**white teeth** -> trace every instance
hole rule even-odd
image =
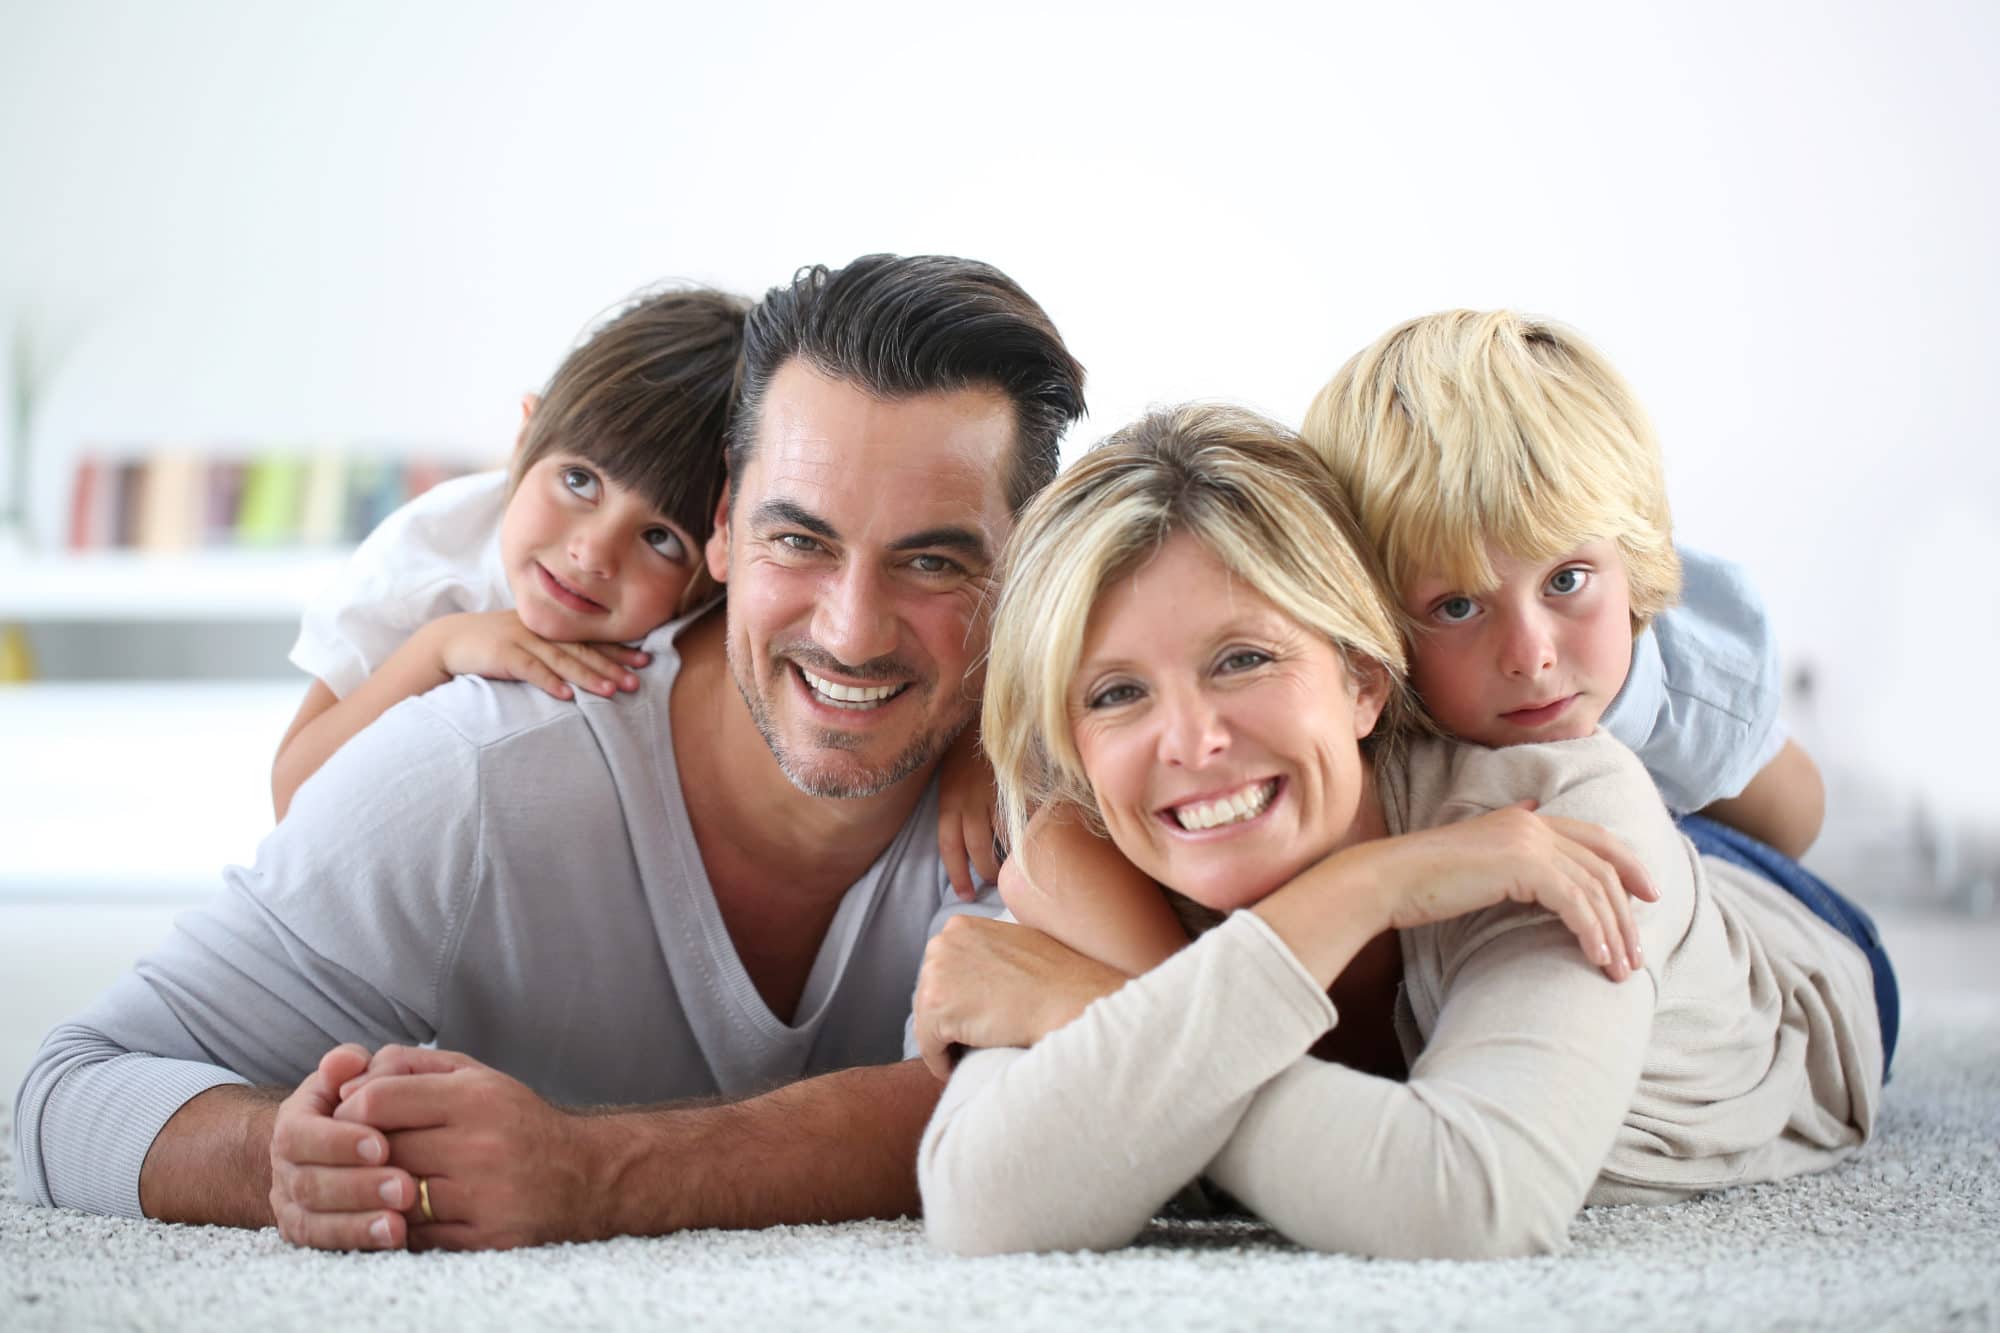
[[[826,680],[800,667],[800,672],[812,690],[826,702],[838,707],[861,709],[872,708],[900,692],[903,686],[899,684],[865,688],[846,685]]]
[[[1274,778],[1216,800],[1191,804],[1175,808],[1172,814],[1183,829],[1197,831],[1252,819],[1263,812],[1276,792],[1279,781]]]

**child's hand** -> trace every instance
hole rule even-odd
[[[430,635],[437,665],[448,675],[477,675],[489,679],[514,680],[532,684],[561,699],[573,698],[571,684],[608,698],[620,690],[637,691],[639,680],[632,670],[650,663],[649,653],[617,643],[571,643],[546,640],[526,628],[513,610],[484,613],[461,613],[434,620],[421,632]]]
[[[991,768],[978,746],[974,727],[964,729],[944,756],[940,771],[938,848],[955,891],[963,900],[972,901],[976,892],[972,872],[974,868],[988,883],[999,880],[1000,866],[995,850],[994,809],[996,790]]]

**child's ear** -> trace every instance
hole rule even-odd
[[[532,415],[539,405],[540,396],[532,391],[522,394],[521,403],[521,423],[517,433],[516,448],[517,453],[524,443]]]
[[[1359,740],[1371,735],[1384,709],[1391,687],[1389,673],[1380,663],[1370,659],[1363,659],[1351,664],[1350,669],[1355,691],[1354,704],[1355,738]]]
[[[716,506],[711,534],[705,545],[706,562],[711,577],[719,584],[727,584],[729,553],[730,484],[726,479]]]

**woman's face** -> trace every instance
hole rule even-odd
[[[1174,535],[1150,561],[1107,587],[1093,611],[1068,701],[1074,739],[1109,833],[1126,857],[1149,876],[1210,908],[1224,912],[1256,901],[1313,863],[1379,823],[1372,783],[1357,742],[1371,731],[1386,694],[1386,679],[1357,682],[1334,647],[1235,578],[1196,538]]]

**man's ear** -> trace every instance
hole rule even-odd
[[[726,584],[729,564],[729,525],[731,490],[730,482],[726,479],[716,506],[711,534],[705,545],[706,562],[711,577],[719,584]]]
[[[1350,670],[1355,689],[1354,710],[1355,738],[1359,741],[1372,733],[1385,707],[1391,687],[1390,674],[1382,664],[1371,659],[1364,658],[1350,664]]]

